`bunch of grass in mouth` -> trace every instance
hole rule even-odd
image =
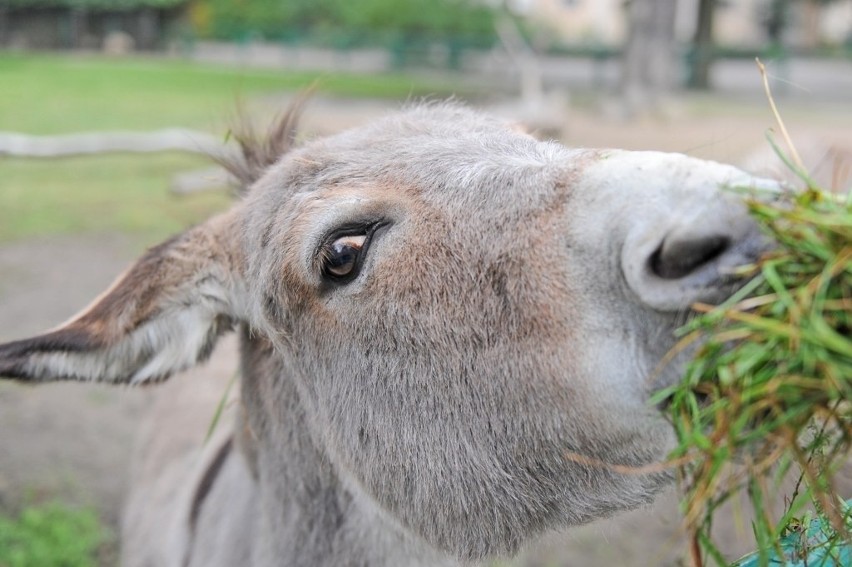
[[[784,195],[769,202],[759,196],[749,199],[750,212],[780,246],[754,265],[742,267],[743,275],[754,277],[730,299],[718,307],[695,305],[701,314],[684,327],[682,343],[704,340],[681,383],[660,394],[657,401],[666,399],[680,445],[671,457],[679,464],[686,522],[693,539],[693,563],[700,566],[707,555],[720,565],[727,565],[723,552],[714,545],[710,532],[714,513],[722,503],[744,490],[753,506],[753,525],[759,565],[785,556],[779,541],[801,521],[797,516],[810,505],[825,523],[825,545],[840,545],[848,539],[852,516],[834,489],[833,475],[848,458],[852,431],[852,201],[812,187],[801,193]],[[787,499],[786,511],[778,517],[772,515],[773,479],[792,474],[799,478]]]
[[[753,510],[752,526],[757,551],[747,564],[807,564],[808,555],[821,557],[821,565],[843,565],[848,559],[852,512],[835,490],[834,475],[847,460],[852,442],[852,250],[852,197],[825,192],[803,175],[807,189],[774,196],[752,195],[746,199],[752,216],[779,246],[752,265],[741,267],[740,275],[751,280],[721,306],[694,305],[699,315],[683,328],[680,346],[703,341],[681,383],[660,393],[654,402],[666,402],[679,442],[671,461],[678,464],[686,524],[690,534],[693,565],[700,566],[709,558],[718,565],[730,564],[711,537],[713,518],[721,504],[744,492]],[[794,486],[784,497],[784,512],[775,515],[779,478],[796,478]],[[815,538],[808,518],[814,518],[821,527]]]

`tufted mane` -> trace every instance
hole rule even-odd
[[[236,151],[229,151],[213,156],[214,160],[226,169],[236,180],[238,185],[237,192],[242,195],[263,173],[266,169],[295,147],[299,128],[299,121],[305,106],[312,94],[312,88],[300,93],[280,115],[273,119],[265,132],[259,133],[256,125],[246,116],[245,112],[240,111],[229,130],[228,137],[233,139],[237,145]]]

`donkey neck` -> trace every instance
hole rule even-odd
[[[308,425],[309,417],[296,383],[288,373],[286,361],[274,351],[270,343],[243,330],[241,340],[243,411],[237,429],[237,446],[247,461],[256,486],[259,519],[253,555],[255,565],[356,565],[360,566],[409,565],[449,566],[458,564],[428,546],[384,513],[354,480],[336,466]]]

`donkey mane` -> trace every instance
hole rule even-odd
[[[260,178],[267,169],[286,155],[297,145],[300,118],[312,94],[311,89],[298,94],[285,110],[271,120],[265,130],[259,132],[256,124],[244,108],[238,109],[236,118],[231,123],[228,136],[236,142],[238,148],[233,152],[226,151],[211,155],[212,159],[218,163],[235,178],[238,184],[238,194],[242,194],[255,182]]]

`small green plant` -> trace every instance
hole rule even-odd
[[[100,547],[109,537],[107,530],[101,525],[95,513],[91,509],[73,507],[57,502],[26,506],[16,519],[0,516],[0,567],[94,567],[97,563],[97,555]]]
[[[782,536],[778,543],[782,551],[784,560],[793,567],[823,567],[852,565],[852,547],[846,539],[831,526],[824,515],[809,512],[798,518],[790,519]],[[736,567],[756,567],[761,564],[761,553],[757,552],[743,558],[736,563]],[[846,528],[851,529],[849,503],[844,507],[844,515],[847,523]],[[782,563],[776,556],[773,564]]]

